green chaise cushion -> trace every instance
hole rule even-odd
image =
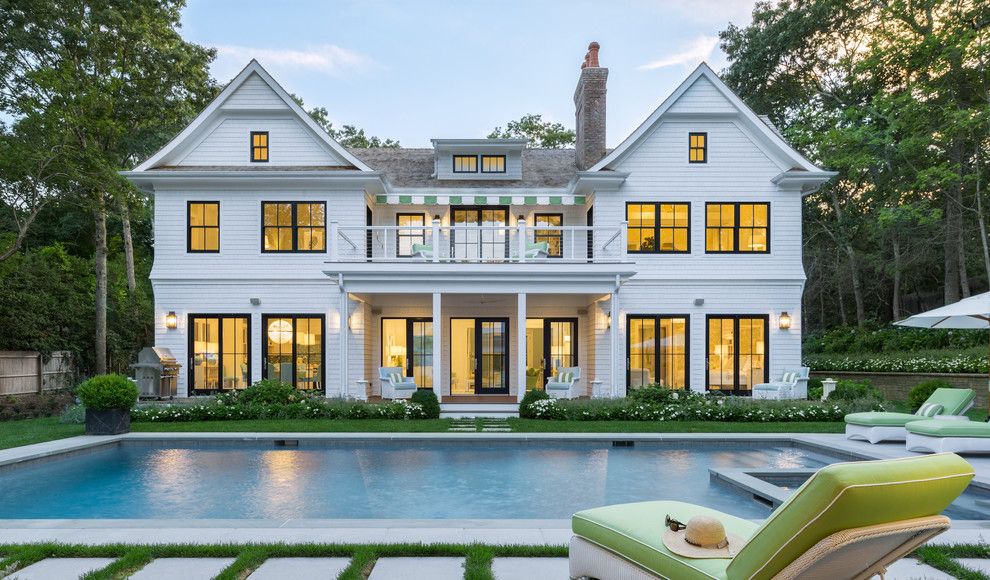
[[[910,433],[939,437],[967,437],[990,438],[990,423],[973,421],[929,419],[910,423],[907,429]]]
[[[844,416],[845,423],[866,426],[903,426],[911,422],[918,421],[925,421],[926,417],[910,413],[882,412],[863,412],[848,414]]]
[[[975,397],[974,391],[970,389],[956,388],[938,388],[932,394],[924,403],[937,403],[943,405],[943,410],[941,414],[952,415],[958,415],[963,413]]]
[[[757,524],[707,508],[676,501],[651,501],[614,505],[586,510],[576,513],[572,518],[572,529],[574,534],[616,553],[628,560],[662,577],[691,579],[698,578],[726,578],[725,571],[730,559],[696,559],[681,557],[670,552],[661,542],[666,514],[683,522],[697,515],[706,515],[720,519],[728,532],[747,539],[757,528]]]
[[[769,579],[824,538],[841,530],[904,520],[940,514],[966,487],[974,475],[973,467],[959,456],[950,452],[935,455],[887,460],[832,464],[821,469],[787,499],[752,536],[747,544],[731,562],[726,571],[727,578],[735,579],[750,578]]]

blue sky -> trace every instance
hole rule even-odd
[[[231,78],[254,56],[290,91],[302,96],[308,106],[326,106],[335,125],[353,124],[376,136],[396,138],[406,147],[428,146],[431,138],[482,138],[495,127],[532,112],[573,127],[573,91],[588,43],[594,39],[601,44],[601,65],[610,68],[608,84],[608,146],[616,146],[704,59],[718,72],[726,63],[717,45],[717,34],[731,22],[741,26],[749,23],[753,0],[732,0],[522,1],[476,2],[470,0],[409,2],[378,0],[297,0],[277,2],[254,0],[189,0],[183,15],[183,35],[189,40],[220,50],[211,72],[223,83]]]

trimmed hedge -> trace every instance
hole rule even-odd
[[[108,410],[127,410],[132,408],[138,400],[139,393],[136,385],[128,378],[118,374],[105,374],[95,376],[82,383],[77,390],[77,395],[84,406],[88,409],[97,411]]]
[[[879,355],[855,355],[811,354],[804,356],[804,365],[815,371],[884,372],[911,373],[987,373],[988,358],[985,349],[970,349],[964,352],[954,351],[932,351],[912,353],[886,353]]]
[[[811,354],[819,353],[844,354],[891,352],[904,352],[945,349],[957,350],[978,347],[986,348],[988,341],[988,331],[982,330],[905,328],[876,323],[863,327],[836,327],[823,332],[814,333],[806,336],[803,342],[803,352]]]

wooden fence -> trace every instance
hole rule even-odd
[[[75,383],[75,372],[69,351],[54,351],[48,360],[44,361],[40,353],[31,351],[0,351],[0,395],[13,395],[39,393],[45,391],[69,388]]]

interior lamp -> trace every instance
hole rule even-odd
[[[270,322],[267,333],[270,340],[275,343],[280,344],[286,344],[292,340],[292,325],[288,320],[282,319],[277,319]]]
[[[779,328],[782,330],[787,330],[791,328],[792,320],[790,315],[785,311],[780,314],[778,322]]]
[[[175,311],[169,311],[165,318],[165,325],[167,329],[177,329],[177,316]]]

